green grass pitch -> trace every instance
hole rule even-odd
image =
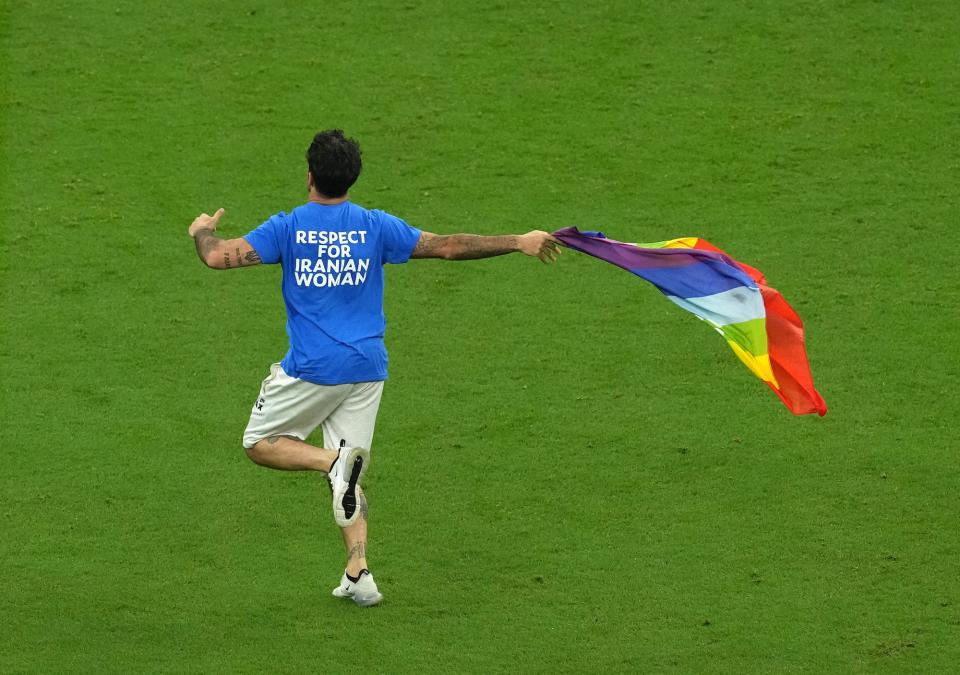
[[[2,393],[0,400],[0,672],[666,672],[689,673],[954,672],[960,662],[960,473],[958,469],[958,207],[960,114],[959,5],[953,1],[637,2],[170,2],[1,0],[0,5],[0,254]],[[278,268],[212,273],[196,260],[185,229],[196,214],[227,208],[221,231],[235,237],[305,199],[304,152],[313,131],[337,126],[361,140],[366,168],[351,196],[432,232],[504,233],[578,225],[630,242],[700,235],[761,269],[804,317],[814,377],[831,410],[825,419],[795,418],[734,357],[718,336],[633,276],[569,251],[550,268],[517,256],[467,263],[420,261],[388,270],[387,301],[391,363],[367,487],[371,502],[371,563],[387,600],[368,612],[329,596],[342,571],[343,553],[320,477],[260,470],[245,458],[238,443],[261,379],[286,348]]]

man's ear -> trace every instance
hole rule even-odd
[[[308,190],[314,187],[314,185],[313,178],[311,173],[308,168],[307,175],[307,184]]]

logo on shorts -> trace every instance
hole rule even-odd
[[[259,397],[254,406],[258,411],[262,411],[265,401],[264,397]]]

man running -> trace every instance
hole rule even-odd
[[[255,402],[242,442],[247,454],[257,464],[278,470],[319,471],[328,475],[333,494],[334,519],[341,528],[348,556],[341,584],[332,591],[334,596],[351,598],[361,606],[377,605],[383,598],[369,570],[366,556],[368,504],[360,485],[368,467],[376,417],[387,372],[387,355],[384,343],[385,319],[383,309],[384,265],[404,263],[411,258],[480,259],[518,251],[551,263],[560,252],[559,242],[546,232],[532,231],[522,235],[486,236],[464,234],[438,235],[422,231],[383,211],[366,209],[349,201],[348,190],[361,174],[360,146],[337,129],[316,134],[307,152],[309,201],[287,213],[279,212],[242,238],[223,240],[213,234],[225,209],[198,216],[188,228],[199,257],[209,268],[226,269],[280,263],[290,348],[281,362],[272,365]],[[304,441],[319,426],[323,427],[323,448]]]

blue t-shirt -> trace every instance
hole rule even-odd
[[[347,201],[333,206],[309,202],[286,214],[281,211],[245,236],[265,264],[280,263],[282,267],[282,292],[287,312],[287,331],[291,345],[281,365],[288,375],[318,384],[329,385],[383,380],[387,378],[387,355],[384,340],[386,322],[383,310],[384,263],[400,264],[407,261],[420,237],[420,231],[398,218],[379,210],[368,210]]]

